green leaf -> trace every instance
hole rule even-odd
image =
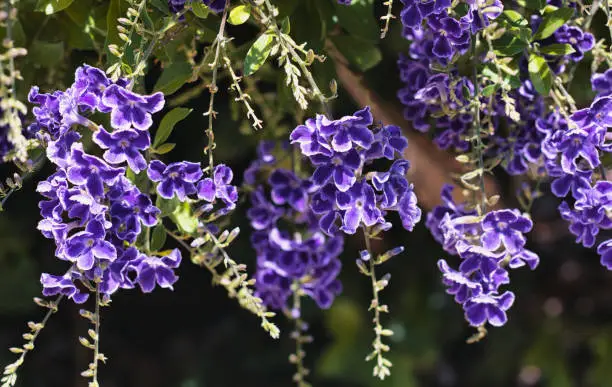
[[[363,0],[358,2],[354,2],[349,6],[338,4],[335,0],[334,3],[338,22],[343,28],[347,30],[350,35],[366,40],[374,42],[379,40],[379,28],[378,21],[374,14],[373,0]]]
[[[264,64],[268,57],[273,46],[274,40],[272,33],[265,32],[259,36],[250,48],[245,58],[244,67],[244,75],[248,76],[254,73]]]
[[[539,52],[542,54],[551,55],[567,55],[575,52],[575,49],[569,44],[552,44],[547,46],[539,48]]]
[[[56,66],[63,61],[64,53],[64,42],[45,42],[36,40],[32,44],[28,53],[28,60],[44,68],[51,68]]]
[[[513,26],[520,27],[527,27],[529,24],[527,20],[519,13],[517,11],[511,10],[507,10],[503,12],[503,15],[508,22]]]
[[[43,12],[48,15],[58,12],[66,8],[72,4],[74,0],[38,0],[35,10],[41,12]]]
[[[482,95],[486,97],[488,97],[494,94],[497,89],[499,88],[499,84],[492,84],[494,85],[489,85],[483,88],[481,92]]]
[[[158,251],[162,249],[166,241],[167,236],[165,227],[161,223],[155,227],[154,227],[151,238],[150,247],[152,251]]]
[[[171,95],[182,87],[193,75],[191,66],[185,61],[173,63],[163,70],[162,74],[156,83],[153,91],[160,91],[167,95]]]
[[[146,170],[141,171],[137,174],[135,174],[133,170],[129,168],[128,168],[126,173],[126,177],[135,185],[142,191],[145,191],[149,184],[149,181]]]
[[[532,41],[545,39],[550,36],[559,28],[567,22],[574,14],[575,10],[571,8],[561,8],[556,10],[545,15],[542,21],[533,37]]]
[[[176,124],[180,121],[186,118],[194,109],[176,107],[165,115],[161,121],[156,133],[153,145],[154,148],[161,144],[168,139],[172,132]]]
[[[331,38],[335,46],[347,60],[361,71],[366,71],[376,66],[382,59],[382,55],[380,49],[374,44],[360,40],[350,36],[344,35],[339,35]]]
[[[158,195],[156,201],[155,206],[160,209],[162,218],[163,217],[169,216],[175,212],[180,204],[180,202],[175,195],[172,199],[165,199]]]
[[[206,19],[211,12],[211,10],[205,5],[201,2],[193,2],[191,5],[192,9],[192,12],[199,18]]]
[[[545,59],[537,54],[532,54],[529,56],[528,67],[529,74],[532,82],[537,92],[544,96],[548,95],[552,86],[553,80],[553,76],[551,71]]]
[[[228,22],[233,25],[240,25],[244,23],[249,19],[251,10],[251,5],[240,5],[235,7],[230,11],[229,15]]]
[[[528,43],[521,39],[513,36],[509,34],[504,34],[501,38],[494,41],[493,43],[493,47],[496,55],[501,56],[514,56],[519,53],[521,53],[527,46],[528,48]]]
[[[285,34],[289,34],[290,32],[290,21],[289,17],[284,17],[281,23],[281,32]]]
[[[162,155],[168,153],[174,149],[176,145],[175,143],[167,143],[160,145],[158,148],[152,149],[153,152],[157,154]]]
[[[178,206],[174,212],[173,212],[171,217],[181,231],[185,232],[190,234],[196,231],[198,223],[198,219],[193,216],[189,203],[185,202]]]

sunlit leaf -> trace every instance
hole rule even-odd
[[[229,24],[238,25],[245,23],[249,19],[251,10],[251,5],[240,5],[235,7],[230,11],[228,19]]]
[[[542,95],[548,95],[552,86],[553,80],[553,76],[551,71],[545,59],[537,54],[532,54],[529,56],[528,69],[530,78],[533,84],[536,91]]]
[[[264,64],[268,57],[273,46],[274,40],[273,35],[267,32],[265,32],[259,36],[257,40],[253,44],[247,53],[244,64],[244,75],[247,76],[254,73]]]
[[[568,21],[574,14],[575,10],[571,8],[561,8],[545,15],[532,39],[535,40],[541,40],[546,38],[550,36],[558,29]]]

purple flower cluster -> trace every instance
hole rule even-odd
[[[368,107],[336,120],[330,120],[324,116],[320,115],[295,128],[290,137],[292,143],[299,144],[301,153],[309,159],[315,169],[311,180],[318,189],[312,198],[311,209],[319,218],[319,225],[326,234],[332,235],[339,231],[353,235],[360,226],[367,227],[379,226],[387,229],[391,226],[384,217],[388,211],[397,211],[406,230],[411,230],[420,219],[421,214],[413,188],[406,178],[409,162],[402,159],[396,160],[396,154],[401,156],[408,143],[397,126],[384,126],[370,129],[373,119]],[[381,159],[394,160],[390,168],[386,172],[364,170],[373,162]]]
[[[454,295],[456,301],[464,307],[466,320],[473,326],[480,326],[486,323],[496,326],[504,325],[507,320],[506,312],[514,303],[514,294],[510,291],[501,291],[500,286],[510,283],[508,270],[528,265],[532,270],[538,265],[539,259],[535,253],[525,248],[526,241],[524,234],[531,230],[532,224],[530,219],[516,210],[504,210],[492,211],[481,217],[471,214],[462,215],[466,212],[455,205],[450,198],[444,205],[435,209],[436,216],[431,216],[429,226],[433,233],[443,239],[443,243],[447,251],[458,255],[461,260],[458,270],[452,269],[444,258],[438,261],[438,266],[442,273],[443,281],[447,288],[447,293]],[[442,194],[450,195],[450,189],[446,186]],[[445,212],[440,222],[436,219]]]
[[[341,290],[341,284],[337,278],[341,268],[341,264],[338,257],[343,247],[343,238],[339,236],[327,237],[319,231],[316,219],[309,207],[311,199],[316,187],[309,179],[302,179],[291,171],[276,167],[276,158],[271,154],[275,144],[264,141],[260,146],[260,156],[247,171],[245,180],[253,190],[251,194],[251,207],[246,213],[254,230],[251,240],[257,255],[256,291],[267,306],[273,309],[285,309],[292,294],[297,291],[309,296],[322,308],[330,307],[335,297]],[[257,178],[267,172],[266,190],[263,184],[256,184]],[[282,228],[288,222],[291,226],[289,231]]]
[[[47,157],[56,167],[56,172],[38,185],[38,191],[46,198],[39,203],[42,219],[37,226],[44,236],[55,241],[57,258],[71,263],[71,267],[64,276],[42,274],[43,295],[64,294],[78,303],[84,302],[95,282],[103,295],[109,296],[120,288],[134,288],[137,284],[143,292],[150,292],[157,286],[171,289],[177,278],[174,272],[182,259],[178,249],[163,253],[153,254],[146,246],[142,252],[136,244],[144,228],[150,228],[158,224],[161,211],[154,205],[148,192],[143,192],[126,177],[127,166],[136,173],[146,170],[151,180],[158,183],[157,191],[161,197],[168,199],[176,195],[181,202],[193,194],[207,201],[210,208],[217,198],[224,203],[226,209],[233,209],[237,200],[237,189],[231,185],[232,173],[228,167],[219,164],[214,170],[213,178],[201,179],[203,172],[199,164],[185,162],[173,163],[167,166],[155,159],[149,165],[143,154],[151,145],[149,129],[152,124],[151,114],[160,111],[164,104],[163,94],[143,95],[132,92],[124,79],[114,83],[99,69],[85,65],[77,69],[74,83],[66,90],[42,95],[35,86],[30,93],[30,101],[37,105],[33,110],[36,120],[31,127],[41,130],[47,144]],[[102,158],[86,152],[80,140],[79,125],[94,131],[93,140],[104,151]],[[88,117],[93,112],[110,114],[111,132],[91,121]]]
[[[545,118],[538,121],[538,129],[545,134],[542,146],[545,157],[545,169],[552,178],[551,189],[556,196],[563,198],[571,194],[572,200],[562,202],[558,209],[562,218],[570,223],[569,231],[576,236],[576,242],[591,248],[596,242],[596,237],[601,229],[611,229],[612,225],[609,214],[612,209],[612,183],[605,180],[592,183],[595,169],[601,166],[600,154],[612,151],[607,138],[608,127],[612,126],[612,102],[605,90],[605,74],[598,74],[593,77],[593,89],[601,93],[589,107],[577,111],[567,120],[557,112],[552,112]],[[602,265],[610,267],[606,253],[609,240],[600,244],[598,250],[602,256]]]
[[[590,183],[595,170],[600,164],[600,153],[611,151],[606,129],[612,125],[612,73],[597,74],[592,77],[593,88],[599,96],[590,107],[573,113],[569,119],[558,110],[550,111],[546,98],[538,93],[542,85],[531,83],[534,76],[526,49],[516,52],[516,77],[508,77],[500,84],[499,62],[494,63],[490,55],[476,58],[482,62],[489,72],[479,71],[478,86],[461,75],[457,61],[470,47],[471,36],[487,26],[502,13],[503,4],[496,0],[467,0],[467,12],[454,8],[450,1],[442,0],[413,1],[403,0],[404,7],[401,14],[405,37],[411,41],[409,54],[399,58],[400,77],[404,85],[398,92],[398,97],[405,107],[404,114],[417,131],[426,132],[434,128],[433,141],[442,149],[463,153],[471,151],[474,121],[478,118],[482,129],[489,129],[479,142],[486,161],[492,165],[500,164],[510,175],[525,174],[532,164],[553,178],[551,187],[554,194],[562,198],[572,192],[573,204],[565,202],[559,207],[562,217],[570,222],[570,230],[584,246],[593,246],[598,230],[612,228],[608,215],[610,188],[609,182]],[[514,296],[510,291],[500,292],[500,286],[509,283],[508,269],[526,265],[534,269],[538,261],[537,255],[526,249],[523,234],[531,230],[531,221],[516,210],[494,211],[483,215],[453,202],[451,186],[442,189],[442,203],[428,215],[426,224],[434,237],[448,253],[458,255],[463,260],[457,272],[443,260],[438,263],[449,291],[464,306],[467,320],[476,327],[488,321],[491,325],[503,325],[506,320],[505,312],[512,304]],[[573,52],[566,54],[547,54],[542,57],[555,76],[582,59],[585,53],[594,47],[594,36],[573,25],[571,21],[547,32],[546,38],[538,41],[537,46],[544,52],[553,45],[570,45]],[[599,249],[604,265],[612,267],[612,244],[608,241],[601,244]],[[545,18],[537,14],[531,17],[531,33],[535,34]],[[479,98],[480,110],[475,114],[470,98]],[[555,7],[564,7],[560,2],[548,2]]]
[[[469,48],[471,40],[471,35],[489,25],[490,21],[498,17],[503,10],[503,3],[498,0],[473,0],[467,1],[468,9],[466,14],[458,18],[453,16],[451,0],[402,0],[403,6],[400,16],[404,28],[403,35],[413,41],[417,40],[429,58],[442,64],[446,64],[457,54],[464,54]]]
[[[402,21],[404,25],[404,36],[411,41],[409,55],[399,57],[398,63],[401,79],[405,84],[398,92],[398,98],[405,105],[404,116],[411,121],[415,129],[424,132],[435,129],[434,142],[442,149],[463,152],[469,149],[469,133],[473,120],[468,111],[468,96],[473,96],[474,86],[471,81],[459,75],[455,63],[468,48],[471,34],[476,33],[498,17],[503,9],[502,2],[495,0],[478,0],[468,1],[469,11],[465,14],[450,8],[452,2],[440,0],[417,1],[405,0],[402,12]],[[481,112],[481,121],[488,124],[491,132],[486,140],[487,156],[501,159],[504,170],[513,175],[526,173],[529,164],[541,162],[541,149],[544,136],[536,127],[536,121],[546,115],[546,105],[543,97],[537,93],[528,76],[527,56],[520,52],[520,86],[508,91],[502,91],[499,87],[490,97],[479,96],[481,104],[487,107]],[[566,63],[579,61],[585,53],[593,48],[594,37],[575,26],[563,25],[549,37],[537,43],[541,47],[568,43],[575,51],[565,56],[546,55],[548,65],[557,74],[563,71]],[[532,16],[531,31],[535,33],[543,19],[538,16]],[[593,80],[604,93],[606,88],[604,75]],[[509,119],[508,110],[517,112],[518,118]],[[442,74],[436,71],[441,65],[447,68]],[[464,15],[457,19],[450,16],[460,14]],[[487,86],[494,87],[486,84],[479,85],[480,90]],[[510,130],[500,130],[506,124]],[[486,64],[489,60],[483,56],[482,61]],[[459,31],[465,31],[465,38],[461,35]]]

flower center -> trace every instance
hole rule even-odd
[[[92,247],[94,245],[95,241],[92,239],[88,239],[86,242],[86,246],[88,247]]]
[[[579,146],[582,144],[582,139],[577,137],[573,139],[573,141],[574,145]]]
[[[499,221],[497,225],[498,229],[501,231],[503,231],[507,229],[508,228],[508,224],[506,222],[500,221]]]
[[[92,165],[89,169],[90,169],[91,173],[96,174],[98,173],[98,167]]]
[[[577,44],[577,39],[573,37],[569,39],[570,44],[573,45]]]
[[[170,171],[169,176],[172,180],[173,179],[177,178],[179,175],[179,173],[175,171],[171,172]]]
[[[338,158],[337,156],[332,158],[332,164],[336,166],[338,166],[342,164],[342,161],[339,156]]]
[[[362,209],[364,207],[364,203],[362,199],[357,199],[355,202],[355,207],[359,209]]]
[[[126,140],[122,140],[119,142],[119,146],[124,149],[128,147],[129,145],[129,144]]]

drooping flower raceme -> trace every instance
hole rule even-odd
[[[412,185],[405,179],[410,163],[396,161],[387,172],[371,171],[372,180],[365,179],[367,173],[366,169],[373,161],[381,159],[393,159],[402,153],[407,145],[407,141],[399,132],[399,128],[393,126],[369,128],[373,121],[368,107],[336,120],[330,120],[323,116],[318,116],[297,127],[291,134],[291,142],[299,145],[303,155],[307,156],[315,169],[312,175],[312,182],[319,188],[312,198],[311,209],[320,217],[319,224],[322,230],[331,235],[340,230],[348,234],[354,234],[359,227],[388,226],[384,215],[389,211],[398,211],[405,228],[409,230],[420,220],[421,212],[417,205]]]
[[[43,95],[35,86],[30,93],[30,101],[38,105],[33,110],[36,120],[30,127],[40,131],[47,144],[47,157],[56,167],[56,172],[38,185],[38,191],[46,198],[39,203],[42,218],[38,226],[43,235],[56,243],[55,256],[72,264],[66,275],[42,274],[43,295],[63,294],[78,303],[84,302],[88,295],[82,284],[96,284],[103,297],[108,297],[122,287],[128,289],[138,286],[144,292],[150,292],[157,286],[171,289],[177,280],[174,271],[182,261],[180,251],[176,249],[162,253],[150,252],[148,240],[142,247],[138,242],[143,230],[157,225],[162,211],[155,206],[149,192],[141,189],[126,177],[129,169],[135,174],[146,171],[151,181],[144,187],[155,188],[161,198],[197,202],[198,197],[206,199],[209,211],[216,199],[224,203],[225,210],[234,209],[238,190],[231,184],[232,174],[228,167],[219,165],[214,169],[213,178],[202,179],[203,173],[200,164],[185,161],[166,165],[157,159],[148,163],[144,154],[151,145],[149,130],[152,124],[151,114],[159,111],[164,106],[163,94],[141,95],[128,89],[126,80],[110,81],[101,70],[86,65],[77,69],[74,84],[67,90]],[[93,140],[103,151],[102,158],[88,153],[80,141],[79,125],[93,131]],[[88,118],[93,112],[110,114],[111,131],[96,124]],[[198,186],[210,186],[213,190],[202,189],[198,192]]]
[[[327,236],[320,232],[315,217],[309,206],[315,186],[309,179],[303,179],[291,171],[276,167],[276,159],[267,152],[260,152],[260,156],[247,171],[249,176],[245,179],[251,191],[251,206],[246,214],[254,230],[251,241],[257,255],[256,291],[267,306],[273,309],[282,309],[290,307],[289,303],[295,291],[310,297],[322,308],[330,307],[335,297],[341,290],[341,285],[337,277],[340,271],[341,264],[338,258],[343,246],[343,238],[339,236]],[[268,149],[269,143],[263,143],[260,149]],[[266,170],[272,169],[265,180]],[[288,221],[291,231],[285,228]],[[264,178],[263,184],[257,182]]]

